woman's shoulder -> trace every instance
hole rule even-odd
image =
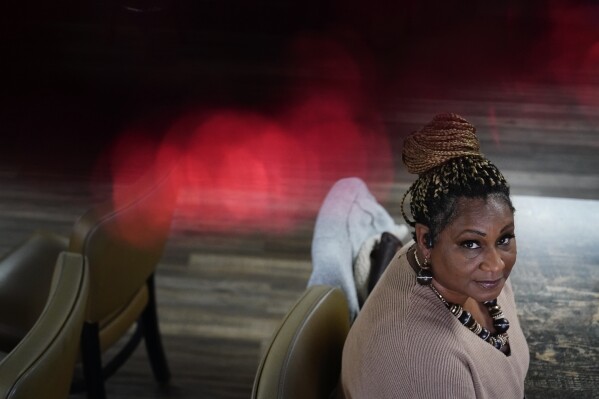
[[[382,282],[380,289],[374,291],[359,314],[351,328],[348,340],[354,340],[358,343],[360,356],[364,354],[402,352],[408,353],[412,351],[438,346],[442,348],[448,346],[456,346],[458,338],[453,330],[452,316],[438,299],[432,296],[430,290],[411,281],[406,283],[400,277],[391,275]],[[401,274],[401,271],[390,272]],[[410,276],[412,281],[415,276]]]
[[[411,298],[415,284],[414,279],[407,263],[405,252],[402,248],[393,258],[372,291],[367,298],[362,308],[359,312],[355,324],[359,323],[366,319],[368,324],[372,325],[376,323],[395,323],[399,320],[404,319],[404,314],[411,305]]]
[[[384,396],[390,392],[405,392],[407,396],[418,397],[417,393],[421,391],[422,376],[431,375],[431,381],[441,379],[440,384],[447,382],[443,376],[447,370],[452,370],[452,375],[460,377],[458,381],[449,382],[464,384],[469,387],[471,383],[471,377],[468,372],[467,354],[460,352],[461,345],[458,338],[445,321],[432,309],[428,306],[423,307],[418,292],[413,292],[409,302],[400,314],[396,312],[396,317],[380,317],[376,319],[360,319],[360,315],[352,327],[343,354],[343,384],[353,392],[369,392],[359,397],[371,397]],[[420,291],[417,286],[415,291]]]

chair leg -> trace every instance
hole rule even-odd
[[[82,361],[85,384],[88,399],[106,399],[104,383],[99,335],[99,327],[97,323],[92,324],[85,322],[83,327],[81,339],[81,345]]]
[[[161,383],[167,383],[171,376],[168,364],[163,347],[160,333],[157,313],[155,292],[154,275],[151,275],[147,280],[149,295],[148,303],[141,316],[141,320],[143,333],[146,347],[153,373],[156,380]]]
[[[103,376],[105,381],[113,375],[132,355],[143,337],[142,328],[138,320],[135,330],[133,334],[122,348],[103,366]]]

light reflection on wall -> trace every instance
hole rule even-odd
[[[181,184],[180,215],[196,222],[202,229],[226,231],[237,226],[240,230],[277,232],[290,230],[305,217],[313,214],[329,185],[339,178],[350,176],[358,176],[364,179],[391,182],[393,176],[391,149],[385,130],[375,124],[364,126],[355,119],[343,98],[329,94],[315,95],[290,108],[279,116],[271,117],[240,110],[228,109],[206,112],[199,109],[197,115],[185,115],[180,123],[175,123],[161,143],[153,142],[138,132],[125,132],[113,145],[110,159],[115,191],[129,182],[132,170],[163,165],[175,157],[182,166],[179,179]]]

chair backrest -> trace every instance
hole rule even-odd
[[[83,254],[88,260],[90,268],[90,296],[86,321],[91,322],[99,322],[124,306],[139,290],[154,271],[161,257],[169,235],[172,217],[176,203],[177,191],[175,179],[176,171],[172,169],[165,172],[151,171],[124,193],[120,193],[117,198],[91,209],[76,222],[69,241],[69,251]]]
[[[67,398],[79,349],[79,342],[84,318],[89,286],[89,272],[84,258],[78,254],[62,252],[58,258],[50,289],[50,293],[45,307],[36,323],[19,343],[0,363],[0,398],[9,399],[42,398],[46,399]]]
[[[346,298],[340,289],[322,285],[316,285],[308,288],[282,321],[262,359],[255,378],[252,395],[254,399],[328,398],[338,383],[340,373],[342,349],[349,329],[349,311]]]

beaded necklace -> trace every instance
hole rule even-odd
[[[493,325],[497,333],[493,334],[488,330],[480,325],[469,312],[463,309],[461,305],[448,302],[434,286],[431,282],[427,284],[435,294],[457,319],[471,331],[485,341],[489,343],[499,350],[506,354],[509,354],[508,348],[509,338],[507,331],[509,328],[509,321],[505,317],[496,299],[489,301],[483,302],[493,320]],[[418,267],[422,268],[418,258],[415,245],[413,249],[415,259]]]
[[[437,291],[433,284],[430,284],[430,288],[458,320],[471,331],[485,341],[489,343],[502,352],[506,349],[509,342],[509,338],[506,331],[509,329],[509,322],[504,316],[500,306],[497,303],[497,299],[487,301],[483,303],[487,308],[492,319],[496,333],[493,334],[488,330],[480,325],[469,312],[463,309],[461,305],[450,303]]]

